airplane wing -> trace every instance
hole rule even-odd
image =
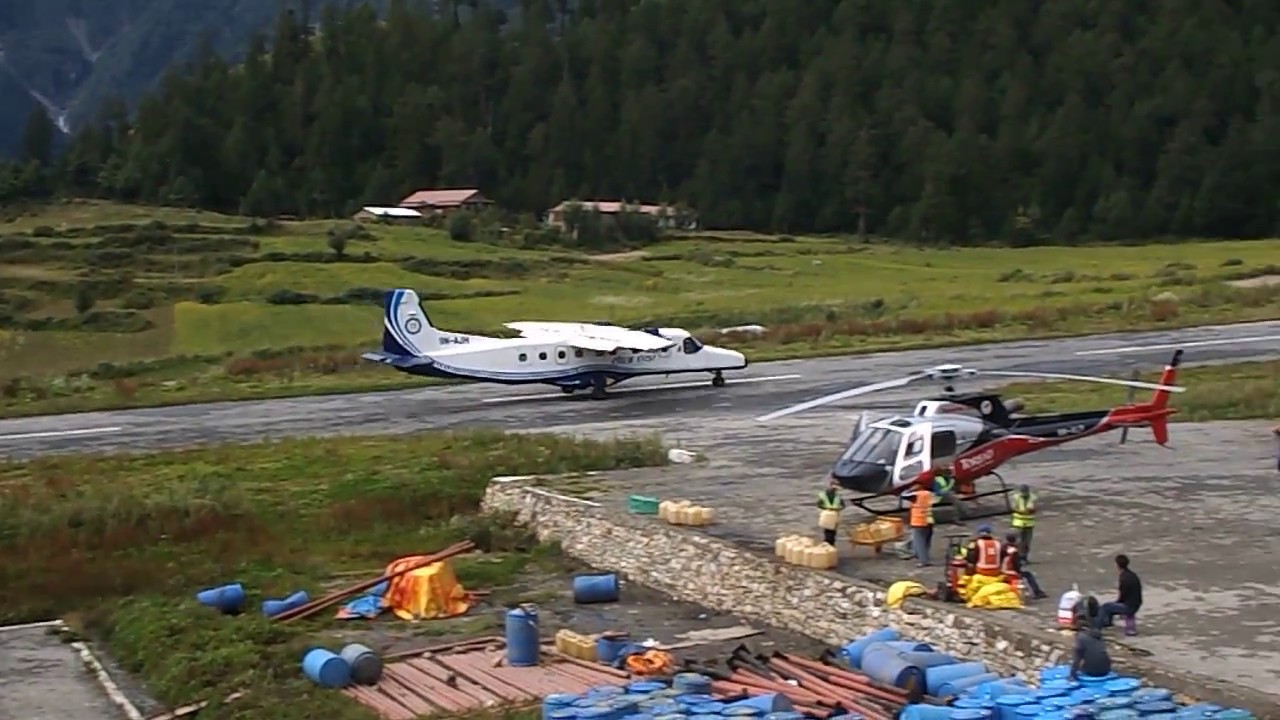
[[[527,338],[561,342],[576,348],[604,352],[610,352],[621,349],[643,352],[659,351],[675,346],[675,341],[649,333],[616,326],[561,322],[509,322],[504,326],[517,331]]]

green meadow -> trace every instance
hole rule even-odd
[[[756,360],[1017,338],[1273,318],[1280,315],[1280,268],[1274,240],[1068,247],[925,249],[882,241],[715,233],[673,238],[638,251],[595,256],[564,249],[531,249],[499,237],[488,243],[452,241],[443,230],[339,221],[269,222],[202,212],[76,201],[0,223],[0,413],[9,415],[108,407],[401,387],[422,382],[358,360],[358,351],[375,347],[381,337],[379,293],[394,286],[415,288],[435,324],[448,329],[493,333],[509,320],[593,320],[688,327],[710,342],[739,347]],[[719,327],[764,324],[765,335],[721,335]]]

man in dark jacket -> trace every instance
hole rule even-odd
[[[1069,675],[1069,679],[1076,681],[1079,674],[1095,677],[1103,677],[1111,673],[1111,661],[1101,631],[1084,623],[1077,623],[1077,631],[1072,663]]]
[[[1103,604],[1100,609],[1100,625],[1104,627],[1112,626],[1114,616],[1121,615],[1125,617],[1125,636],[1136,636],[1136,616],[1143,602],[1142,584],[1138,576],[1130,568],[1129,558],[1123,554],[1115,556],[1115,563],[1119,571],[1118,582],[1118,596],[1116,601]]]

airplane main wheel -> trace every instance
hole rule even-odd
[[[726,385],[726,381],[721,372],[716,371],[713,376],[712,383],[713,387],[723,387]]]
[[[561,389],[564,394],[573,394],[577,388],[572,387],[562,387]]]
[[[605,399],[606,395],[606,379],[602,376],[593,379],[592,384],[592,389],[591,398],[598,400]]]

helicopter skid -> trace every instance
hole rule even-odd
[[[954,499],[947,499],[937,505],[936,509],[951,509],[955,522],[984,519],[1011,515],[1013,511],[1009,498],[1010,489],[1004,479],[997,473],[993,472],[988,474],[1000,484],[998,488],[978,493],[959,495]],[[910,509],[897,494],[881,493],[861,496],[849,500],[852,504],[862,510],[878,517],[906,516]],[[998,496],[1001,500],[993,506],[975,507],[981,500]],[[891,507],[888,502],[873,502],[877,500],[893,501]]]

